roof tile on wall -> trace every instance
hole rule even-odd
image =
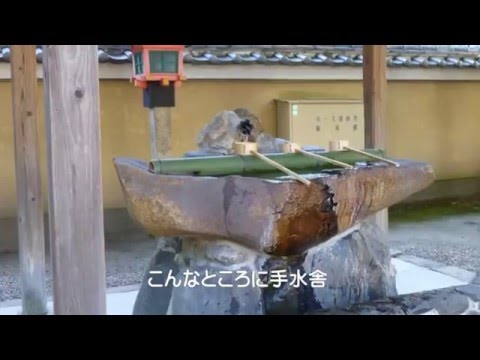
[[[230,64],[241,65],[257,64],[268,65],[282,65],[293,66],[297,65],[352,66],[359,66],[363,65],[362,45],[187,45],[184,54],[184,63],[192,64],[226,65]],[[480,45],[388,45],[387,63],[389,67],[460,68],[480,68]],[[98,56],[100,63],[124,64],[132,61],[132,53],[129,45],[99,45]],[[10,62],[10,50],[9,45],[0,45],[0,62]],[[37,62],[41,63],[43,56],[42,47],[38,46],[36,51],[37,57]]]

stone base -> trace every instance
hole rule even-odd
[[[480,285],[470,284],[462,286],[446,288],[422,293],[412,294],[396,297],[370,303],[354,305],[342,310],[330,310],[314,313],[311,315],[480,315]]]
[[[266,256],[231,242],[194,239],[164,238],[159,241],[159,248],[148,267],[134,307],[134,315],[247,315],[302,314],[314,311],[336,308],[396,296],[395,274],[383,233],[373,224],[366,223],[361,227],[310,250],[301,256],[291,257],[274,257]]]

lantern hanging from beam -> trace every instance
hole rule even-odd
[[[144,106],[149,108],[160,107],[175,107],[175,88],[179,87],[186,78],[183,73],[183,57],[184,45],[132,45],[133,61],[133,78],[135,86],[144,90]]]

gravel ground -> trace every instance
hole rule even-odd
[[[436,261],[447,265],[456,266],[468,270],[480,273],[480,214],[468,214],[466,215],[460,215],[444,217],[432,220],[410,223],[394,223],[390,225],[389,237],[391,242],[392,249],[399,251],[406,255],[412,255]]]
[[[107,285],[109,288],[114,287],[134,285],[140,284],[142,279],[146,264],[147,264],[154,252],[155,246],[155,242],[151,240],[137,242],[115,242],[107,244],[106,253]],[[0,254],[0,302],[2,302],[21,298],[21,287],[19,273],[18,258],[18,254]],[[50,297],[52,294],[52,283],[50,265],[49,259],[47,257],[47,292]]]
[[[398,251],[403,255],[411,255],[432,260],[446,265],[459,267],[463,269],[480,273],[480,250],[472,247],[464,246],[437,247],[417,245],[395,245],[394,249]]]

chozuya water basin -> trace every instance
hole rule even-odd
[[[168,171],[168,161],[152,163],[126,158],[116,158],[114,162],[130,215],[149,234],[157,236],[175,236],[193,238],[229,240],[266,254],[278,256],[287,256],[299,254],[343,232],[371,215],[400,201],[430,185],[434,180],[434,173],[430,164],[408,160],[398,160],[398,167],[379,162],[366,164],[350,169],[331,169],[331,165],[318,160],[313,169],[310,163],[308,169],[298,169],[301,155],[285,154],[285,158],[293,164],[297,164],[297,172],[307,177],[312,182],[309,186],[279,174],[245,173],[245,162],[240,172],[230,167],[228,175],[222,175],[221,158],[204,158],[202,165],[187,170]],[[340,154],[336,159],[355,165],[368,159],[358,155],[351,158]],[[217,175],[207,177],[204,173]],[[191,165],[193,160],[184,160]],[[259,164],[249,164],[254,168]]]

